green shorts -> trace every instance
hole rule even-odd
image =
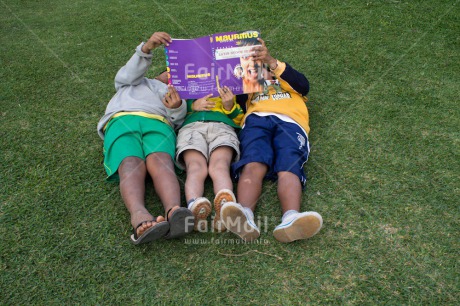
[[[168,153],[174,161],[176,142],[176,135],[173,129],[169,125],[158,120],[135,115],[125,115],[119,117],[113,118],[106,127],[104,141],[104,166],[107,173],[107,181],[119,181],[118,169],[122,161],[127,157],[137,157],[145,160],[150,153],[161,152]]]

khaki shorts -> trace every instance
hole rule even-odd
[[[192,149],[201,152],[209,163],[209,157],[215,149],[221,146],[227,146],[233,148],[235,153],[232,161],[238,161],[240,157],[239,140],[234,128],[224,123],[218,122],[203,122],[199,121],[188,124],[181,128],[177,137],[177,142],[176,163],[179,168],[185,169],[185,166],[182,154],[184,151]]]

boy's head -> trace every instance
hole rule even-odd
[[[167,70],[164,70],[164,71],[160,73],[160,74],[155,77],[155,79],[164,83],[164,84],[168,84],[168,75]]]

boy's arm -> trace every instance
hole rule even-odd
[[[173,129],[175,130],[179,128],[182,124],[184,121],[187,111],[187,104],[185,100],[181,100],[181,105],[177,108],[173,109],[169,108],[166,108],[166,112],[168,121],[173,125]]]
[[[122,67],[118,72],[115,78],[115,86],[116,90],[126,85],[135,85],[139,84],[144,77],[148,69],[151,64],[153,55],[151,54],[151,50],[158,47],[163,44],[167,46],[171,41],[169,34],[162,32],[155,32],[149,39],[148,41],[137,46],[135,53],[130,59],[125,66]]]
[[[304,96],[308,95],[309,89],[309,81],[304,75],[293,68],[287,63],[277,61],[277,67],[272,71],[275,75],[280,81],[281,87],[288,90],[287,85],[295,91]]]
[[[281,87],[286,90],[291,89],[305,97],[309,90],[309,83],[307,79],[304,75],[297,71],[289,65],[285,63],[279,61],[272,57],[269,52],[264,41],[260,38],[257,39],[261,42],[261,45],[258,45],[252,48],[253,54],[252,56],[253,60],[258,61],[259,60],[268,65],[269,68],[281,82]]]
[[[224,114],[232,120],[235,124],[239,126],[244,116],[241,106],[237,103],[236,98],[232,91],[227,85],[223,87],[219,87],[218,90],[222,103],[222,110]]]
[[[190,113],[200,111],[208,111],[215,107],[215,102],[209,99],[212,97],[212,94],[210,94],[198,99],[188,99],[187,102],[187,113]]]
[[[168,92],[162,100],[166,110],[167,119],[172,125],[174,130],[181,126],[183,122],[187,112],[187,105],[186,101],[181,99],[179,94],[176,90],[172,85],[168,85]]]
[[[136,51],[126,64],[120,69],[116,75],[115,80],[115,89],[118,91],[121,87],[129,85],[136,85],[140,83],[151,64],[153,55],[144,53],[140,50],[145,43],[141,43],[141,44],[137,46]]]
[[[244,113],[240,105],[237,102],[235,97],[234,99],[234,103],[233,107],[229,110],[228,110],[224,108],[223,109],[224,114],[232,120],[236,125],[240,126],[241,124],[241,122],[244,116]]]

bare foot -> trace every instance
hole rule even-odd
[[[174,207],[170,209],[167,216],[168,220],[169,220],[174,211],[175,211],[181,207],[179,206],[174,206]]]
[[[155,221],[155,219],[151,214],[144,212],[139,212],[132,215],[131,220],[134,229],[136,229],[136,233],[137,237],[140,237],[145,231],[153,226],[159,222],[164,221],[166,219],[162,216],[158,216]]]

